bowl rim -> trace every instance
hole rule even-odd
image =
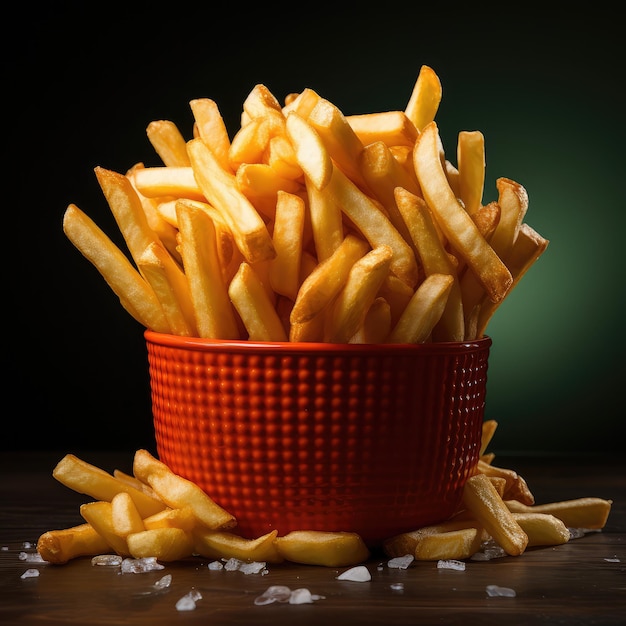
[[[147,329],[143,332],[147,343],[178,349],[208,352],[228,351],[233,352],[278,352],[288,354],[300,353],[315,354],[377,354],[386,355],[402,353],[437,354],[465,353],[488,348],[492,345],[492,339],[488,334],[479,339],[454,342],[431,342],[415,344],[402,343],[394,344],[359,344],[316,342],[279,342],[202,338],[160,333]]]

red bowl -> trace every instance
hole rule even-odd
[[[213,499],[237,518],[237,532],[251,540],[276,528],[280,536],[294,530],[356,531],[372,548],[393,535],[445,520],[458,508],[464,484],[478,461],[485,404],[490,337],[470,342],[387,345],[230,341],[179,337],[146,331],[153,415],[158,455],[173,471],[197,483]]]

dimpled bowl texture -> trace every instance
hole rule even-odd
[[[351,531],[359,534],[370,547],[379,546],[387,537],[445,520],[458,508],[464,484],[478,459],[484,415],[490,337],[471,342],[388,345],[253,342],[186,338],[146,331],[154,427],[159,458],[178,474],[198,484],[215,501],[237,518],[236,532],[251,540],[277,528],[279,536],[295,530]]]

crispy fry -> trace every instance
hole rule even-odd
[[[405,112],[401,111],[388,111],[385,112],[346,116],[348,123],[361,142],[363,146],[377,142],[382,142],[388,146],[398,146],[403,145],[413,147],[418,134],[417,129]]]
[[[419,132],[434,120],[442,98],[442,89],[440,79],[431,67],[422,65],[409,100],[406,107],[405,112],[407,116],[413,123]]]
[[[566,543],[570,540],[570,533],[566,525],[557,517],[550,514],[534,512],[522,512],[520,513],[513,513],[513,516],[528,537],[528,547],[539,546],[549,546],[560,545]]]
[[[53,469],[53,477],[62,484],[69,488],[98,500],[102,500],[110,502],[117,493],[124,492],[129,494],[142,517],[151,515],[164,509],[165,505],[159,500],[128,484],[116,478],[107,472],[71,454],[66,454]]]
[[[423,343],[429,338],[434,327],[441,318],[454,280],[450,274],[430,274],[418,287],[387,339],[385,343]]]
[[[278,534],[275,529],[266,534],[255,539],[247,539],[229,532],[222,531],[216,532],[199,531],[194,533],[194,539],[195,551],[206,558],[237,558],[249,562],[281,563],[284,559],[274,542]]]
[[[288,337],[276,310],[268,296],[266,289],[252,266],[247,263],[243,262],[229,285],[228,293],[233,305],[237,311],[248,333],[248,339],[255,341],[287,341]]]
[[[219,164],[227,171],[229,167],[229,160],[230,141],[227,129],[224,121],[217,105],[213,100],[206,98],[192,99],[189,104],[195,120],[195,128],[198,136],[214,154]]]
[[[483,420],[481,438],[481,444],[479,454],[482,457],[485,453],[489,445],[492,440],[498,425],[497,421],[493,419]]]
[[[96,531],[116,553],[122,556],[130,556],[126,538],[119,535],[116,531],[113,521],[111,502],[105,501],[96,501],[80,505],[80,513],[87,523],[91,525]]]
[[[436,124],[432,121],[423,130],[416,144],[414,155],[414,165],[424,197],[445,236],[455,250],[467,263],[469,268],[476,274],[490,299],[495,302],[501,301],[506,295],[513,281],[509,270],[480,233],[475,224],[456,198],[449,185],[441,164],[440,153],[440,140]]]
[[[303,245],[303,237],[305,214],[305,203],[301,197],[282,191],[278,191],[273,232],[273,241],[277,256],[269,264],[269,279],[271,287],[275,292],[295,301],[300,285],[300,269]]]
[[[127,544],[130,555],[135,558],[147,558],[152,557],[164,562],[173,562],[193,556],[194,546],[192,534],[180,528],[172,527],[161,527],[141,531],[127,536]]]
[[[134,176],[134,183],[138,191],[145,196],[151,198],[174,197],[180,197],[203,201],[207,201],[195,178],[193,170],[190,166],[185,167],[147,167],[136,170]]]
[[[170,327],[161,305],[151,286],[133,266],[126,256],[100,228],[82,211],[76,206],[72,204],[66,209],[63,220],[64,233],[73,244],[95,267],[118,298],[123,308],[140,324],[157,332],[170,333]]]
[[[425,275],[440,274],[450,275],[453,279],[443,313],[433,329],[433,340],[438,341],[463,341],[465,334],[465,330],[462,295],[455,264],[441,242],[430,212],[424,200],[404,189],[399,187],[395,191],[396,204],[413,242],[421,263]]]
[[[601,529],[605,526],[612,504],[611,500],[592,497],[585,497],[575,499],[553,502],[531,506],[515,500],[505,500],[506,506],[514,513],[539,513],[553,515],[562,521],[568,528]]]
[[[37,544],[37,551],[43,560],[55,564],[64,564],[77,557],[94,555],[110,551],[111,547],[103,537],[87,522],[70,528],[45,532],[39,538]]]
[[[375,248],[356,261],[350,270],[345,285],[334,301],[326,321],[324,333],[325,341],[336,343],[347,343],[364,322],[365,317],[389,271],[393,253],[390,247],[384,245]]]
[[[463,502],[465,506],[477,521],[502,548],[508,555],[517,556],[524,552],[528,543],[528,537],[498,494],[495,488],[486,475],[482,474],[476,474],[468,479],[463,489]]]
[[[222,529],[229,528],[235,525],[236,521],[234,517],[217,504],[194,483],[172,472],[169,467],[154,457],[146,450],[141,449],[136,451],[133,464],[133,472],[136,477],[151,486],[164,504],[173,508],[181,508],[187,506],[191,508],[199,523],[210,529]]]
[[[208,202],[220,211],[234,236],[240,250],[246,259],[251,263],[265,259],[270,259],[275,256],[275,252],[270,235],[265,224],[257,211],[247,198],[238,190],[235,177],[224,169],[208,147],[199,139],[194,139],[188,142],[188,149],[195,177]]]
[[[331,532],[308,530],[293,531],[275,539],[275,544],[282,557],[292,562],[333,567],[339,567],[360,564],[370,556],[369,550],[358,534],[346,532]]]
[[[174,122],[167,120],[157,120],[149,123],[146,130],[148,138],[150,142],[166,167],[188,167],[190,163],[186,148],[186,142],[182,134]]]
[[[336,296],[344,286],[350,271],[354,264],[367,253],[370,248],[366,242],[360,238],[349,234],[330,257],[315,268],[302,283],[291,313],[290,320],[292,325],[307,322],[319,314]]]
[[[535,499],[525,480],[516,472],[510,469],[497,467],[492,464],[488,464],[480,459],[477,464],[477,470],[489,477],[494,476],[503,477],[506,481],[506,487],[504,495],[504,499],[515,499],[527,505],[534,504]]]
[[[369,308],[361,326],[354,335],[350,338],[349,343],[358,343],[379,344],[384,343],[391,329],[391,309],[389,303],[382,297],[377,297]]]
[[[142,518],[137,509],[130,495],[125,492],[119,492],[111,499],[111,517],[113,530],[118,536],[126,538],[130,534],[143,531],[145,529]]]
[[[485,175],[485,166],[484,135],[479,131],[461,131],[458,136],[457,151],[457,161],[459,176],[459,196],[468,215],[473,216],[482,204]]]

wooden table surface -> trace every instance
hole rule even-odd
[[[195,558],[167,565],[164,570],[141,574],[120,574],[118,568],[92,566],[90,558],[77,559],[65,565],[32,564],[20,559],[20,553],[33,552],[38,536],[45,531],[83,523],[77,508],[86,498],[57,483],[51,476],[52,469],[65,453],[0,453],[0,624],[74,625],[125,624],[133,625],[208,624],[300,625],[333,622],[340,624],[498,624],[626,624],[626,458],[586,458],[582,461],[568,457],[496,458],[493,464],[515,470],[526,479],[538,503],[590,496],[614,501],[606,527],[560,546],[529,549],[522,555],[483,562],[467,560],[465,571],[438,569],[435,562],[415,562],[407,569],[390,569],[383,554],[375,554],[366,564],[372,575],[371,582],[342,582],[336,578],[344,569],[289,564],[269,565],[266,575],[208,569],[208,559]],[[309,604],[292,605],[280,602],[258,607],[253,601],[271,585],[286,585],[292,589],[305,588],[323,597]],[[111,472],[115,468],[130,472],[133,453],[73,453]],[[176,601],[194,588],[202,595],[193,611],[177,612]],[[489,584],[514,589],[516,597],[489,597],[485,590]],[[172,574],[171,587],[156,593],[152,585],[165,574]],[[40,571],[39,577],[22,579],[22,574],[31,567]]]

